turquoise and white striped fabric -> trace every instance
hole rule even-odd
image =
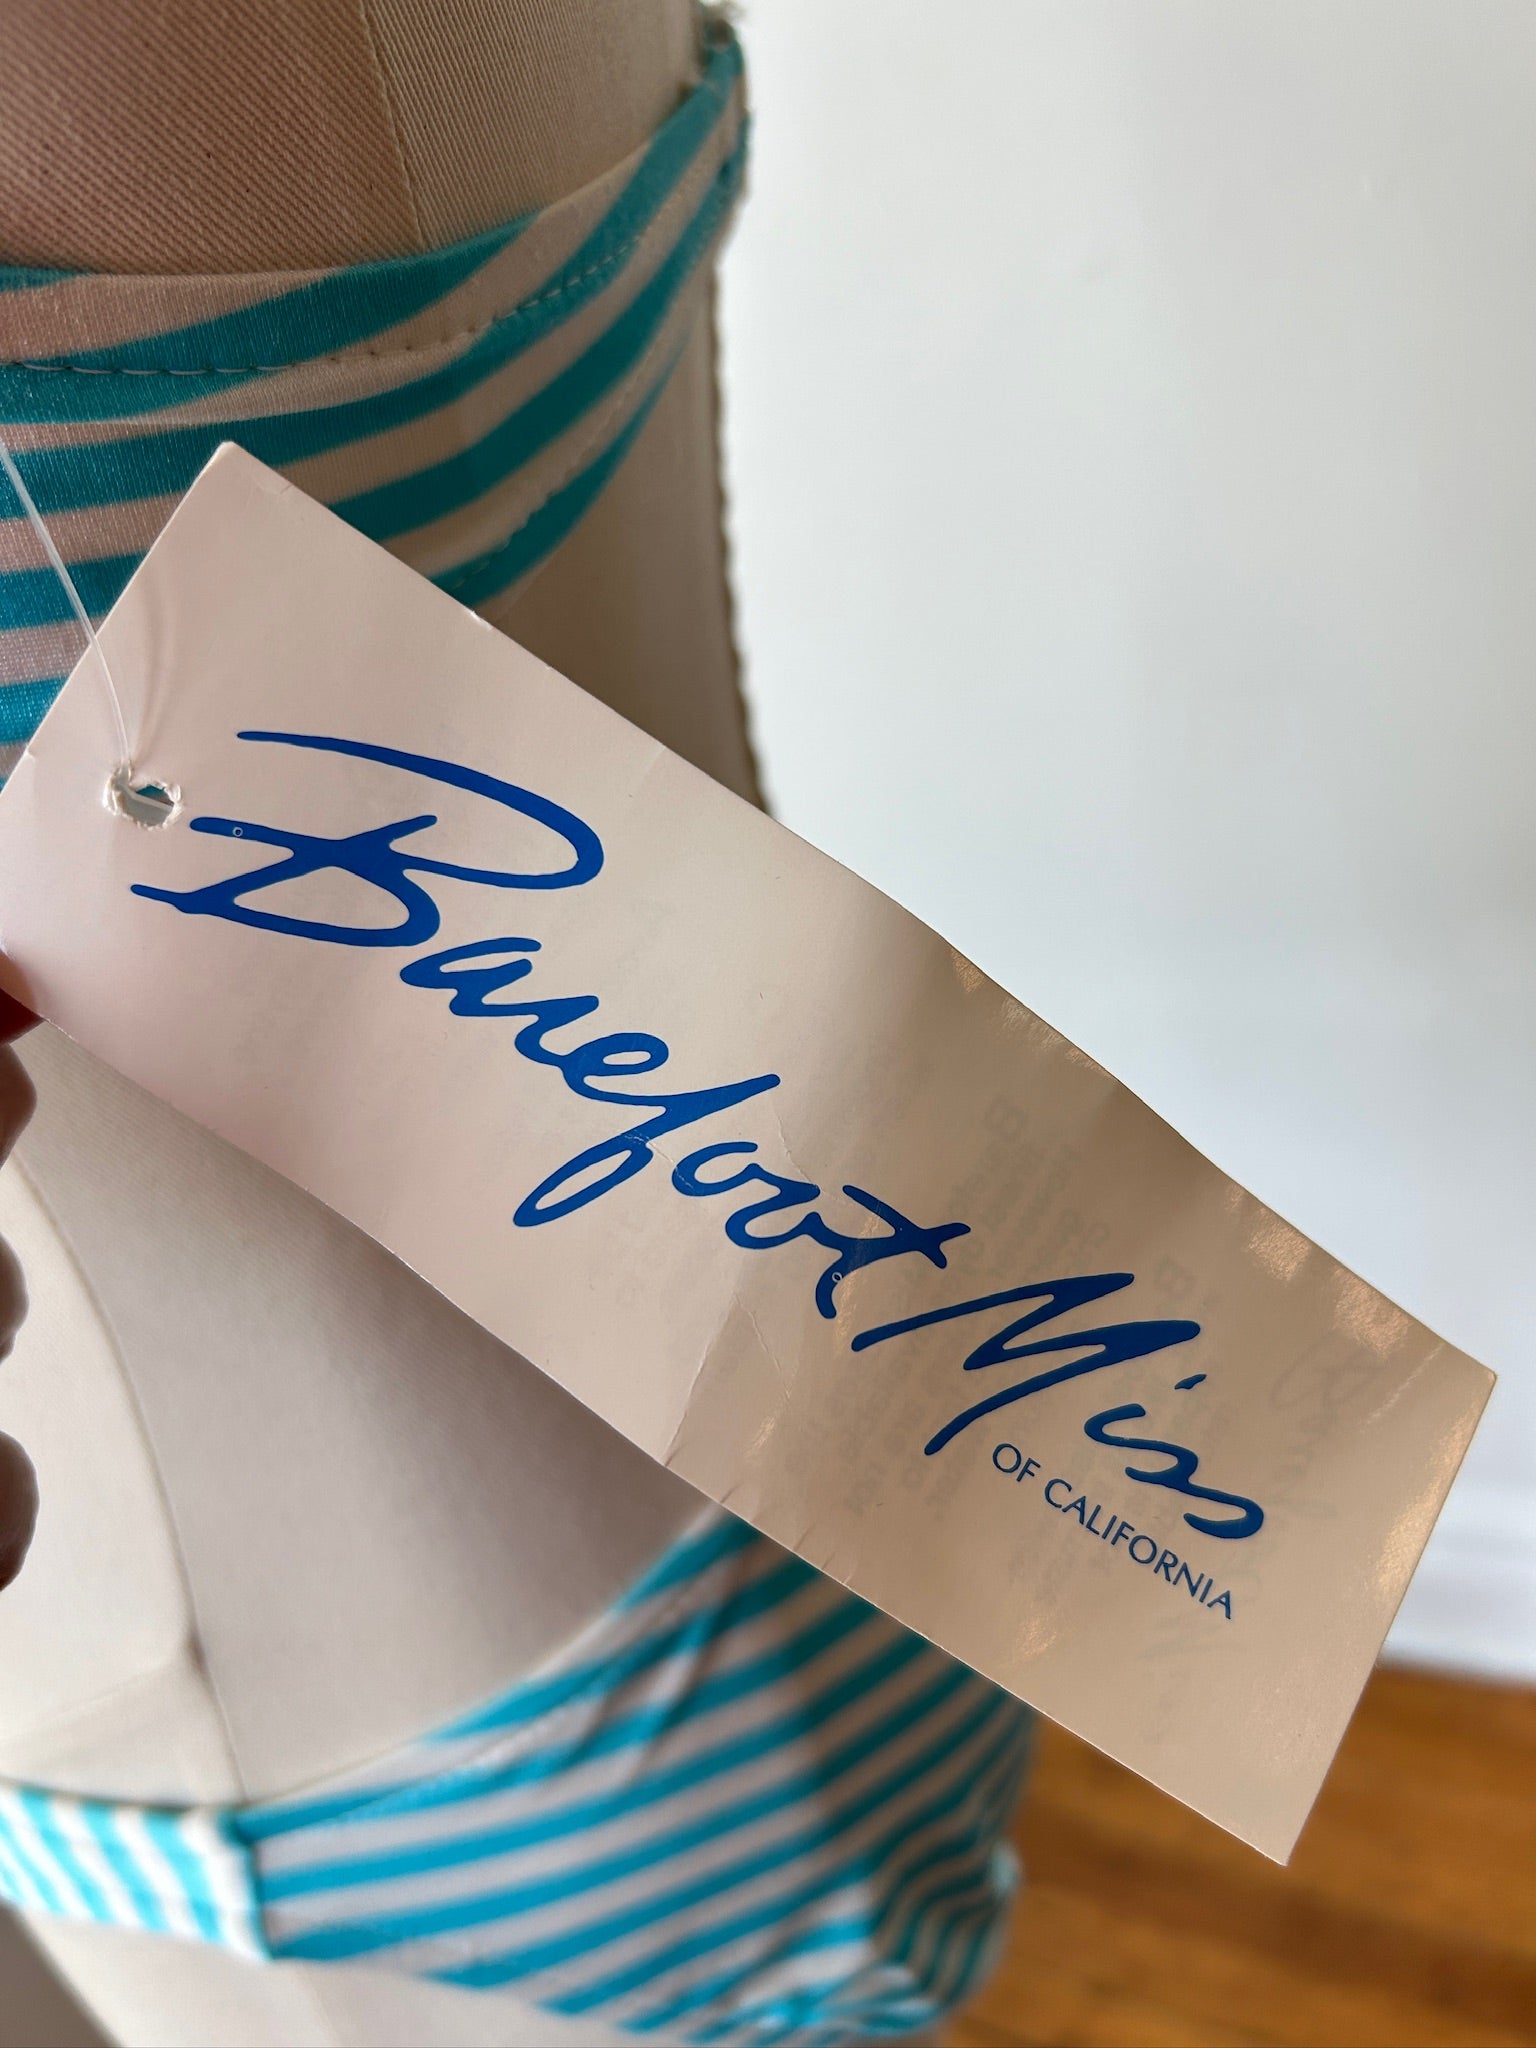
[[[60,273],[0,267],[0,428],[94,618],[107,611],[181,495],[220,442],[232,438],[473,607],[507,594],[568,534],[621,461],[669,374],[707,287],[707,263],[742,185],[745,133],[741,54],[727,28],[714,21],[700,83],[639,153],[567,200],[458,245],[411,257],[322,272],[168,277]],[[0,778],[36,727],[82,648],[63,589],[42,558],[9,484],[0,476]]]
[[[0,1797],[0,1894],[25,1907],[190,1934],[279,1960],[372,1965],[486,1991],[506,1990],[556,2013],[593,2016],[642,2035],[711,2043],[841,2043],[927,2028],[977,1981],[995,1946],[1017,1875],[1005,1832],[1027,1757],[1029,1710],[734,1519],[712,1508],[625,1598],[546,1667],[497,1700],[379,1764],[286,1799],[224,1812],[158,1813],[13,1789]]]
[[[246,1849],[225,1814],[210,1809],[164,1810],[75,1797],[0,1782],[0,1899],[27,1910],[204,1940],[254,1958],[267,1954]]]

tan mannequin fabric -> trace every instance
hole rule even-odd
[[[689,0],[259,0],[5,0],[0,88],[0,261],[58,268],[184,273],[329,266],[441,246],[549,203],[619,161],[665,118],[694,76],[695,16]]]

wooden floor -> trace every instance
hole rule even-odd
[[[1536,2043],[1536,1694],[1386,1669],[1375,1674],[1290,1868],[1281,1870],[1058,1730],[1044,1730],[1031,1800],[1018,1834],[1029,1877],[1004,1963],[987,1991],[950,2029],[952,2048],[1237,2048],[1237,2044],[1317,2044],[1317,2048],[1411,2048]]]

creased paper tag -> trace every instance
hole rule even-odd
[[[0,979],[105,1061],[327,1201],[655,1457],[789,1547],[1260,1849],[1283,1858],[1301,1826],[1487,1398],[1492,1375],[1416,1323],[1227,1179],[1114,1080],[894,903],[664,750],[237,449],[223,448],[193,488],[101,630],[146,771],[184,792],[176,820],[145,830],[104,805],[109,749],[94,656],[81,663],[0,798]]]

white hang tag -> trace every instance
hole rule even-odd
[[[1295,1840],[1486,1401],[1492,1375],[1415,1322],[1222,1175],[1117,1082],[886,897],[692,769],[234,447],[207,467],[100,630],[148,776],[183,793],[179,815],[151,830],[107,807],[100,682],[87,655],[0,796],[0,979],[99,1057],[332,1205],[657,1459],[790,1548],[1261,1850],[1283,1859]]]

